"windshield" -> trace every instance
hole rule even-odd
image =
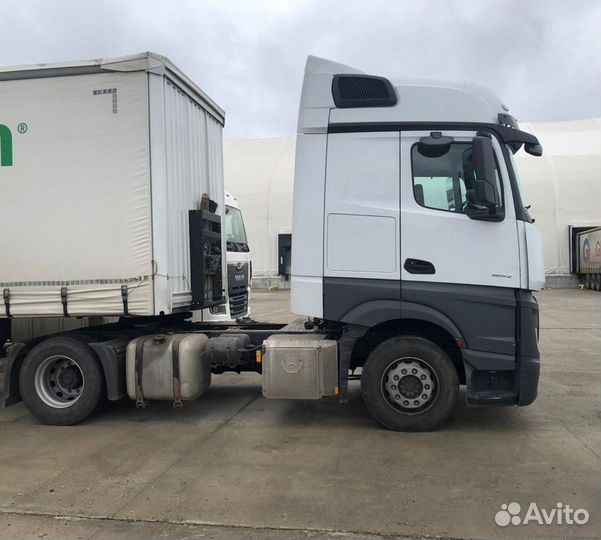
[[[249,251],[243,219],[240,210],[230,206],[226,206],[225,225],[225,231],[228,251]]]

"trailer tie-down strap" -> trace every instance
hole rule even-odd
[[[145,343],[153,338],[155,336],[146,336],[138,339],[135,351],[135,388],[136,408],[145,408],[145,405],[143,389],[143,351]]]
[[[127,285],[122,285],[121,288],[121,296],[122,298],[124,315],[127,316],[129,315],[128,306],[128,290]]]
[[[3,292],[3,298],[5,307],[6,315],[7,318],[11,318],[10,305],[10,289],[4,287]]]
[[[61,298],[61,302],[63,307],[63,314],[65,317],[69,317],[68,309],[67,304],[67,287],[63,286],[60,291]]]
[[[174,339],[172,345],[172,366],[173,388],[173,396],[174,400],[173,404],[174,408],[179,408],[183,407],[183,403],[181,395],[180,363],[179,360],[180,347],[181,341],[187,336],[184,334],[178,334]]]

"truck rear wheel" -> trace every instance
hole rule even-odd
[[[390,429],[398,431],[426,431],[435,429],[447,419],[453,411],[457,401],[459,386],[457,372],[450,358],[441,348],[424,338],[408,336],[392,338],[382,343],[371,352],[364,365],[361,380],[361,388],[363,399],[368,409],[379,423]]]
[[[104,394],[104,377],[95,354],[85,343],[74,337],[53,337],[42,342],[33,348],[25,357],[19,376],[19,385],[21,397],[31,412],[44,424],[57,425],[73,425],[83,420],[93,412],[101,402]]]

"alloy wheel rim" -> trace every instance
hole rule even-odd
[[[69,357],[64,355],[53,355],[46,358],[37,368],[34,379],[35,390],[40,399],[47,405],[54,408],[66,408],[71,406],[79,400],[83,391],[85,385],[85,381],[82,369],[76,361]]]
[[[381,389],[387,403],[395,410],[404,414],[413,415],[422,413],[432,407],[438,395],[439,385],[435,371],[426,361],[413,357],[404,357],[392,361],[383,372],[381,383]]]

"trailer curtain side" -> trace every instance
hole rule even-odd
[[[202,96],[167,69],[135,69],[122,65],[121,70],[69,75],[68,68],[55,77],[41,72],[39,77],[7,79],[5,71],[0,82],[0,113],[2,157],[8,154],[5,132],[10,131],[11,163],[0,167],[0,288],[3,295],[0,317],[79,316],[142,315],[168,314],[187,307],[191,303],[188,211],[199,207],[204,192],[217,203],[219,215],[223,209],[222,119],[204,105]]]

